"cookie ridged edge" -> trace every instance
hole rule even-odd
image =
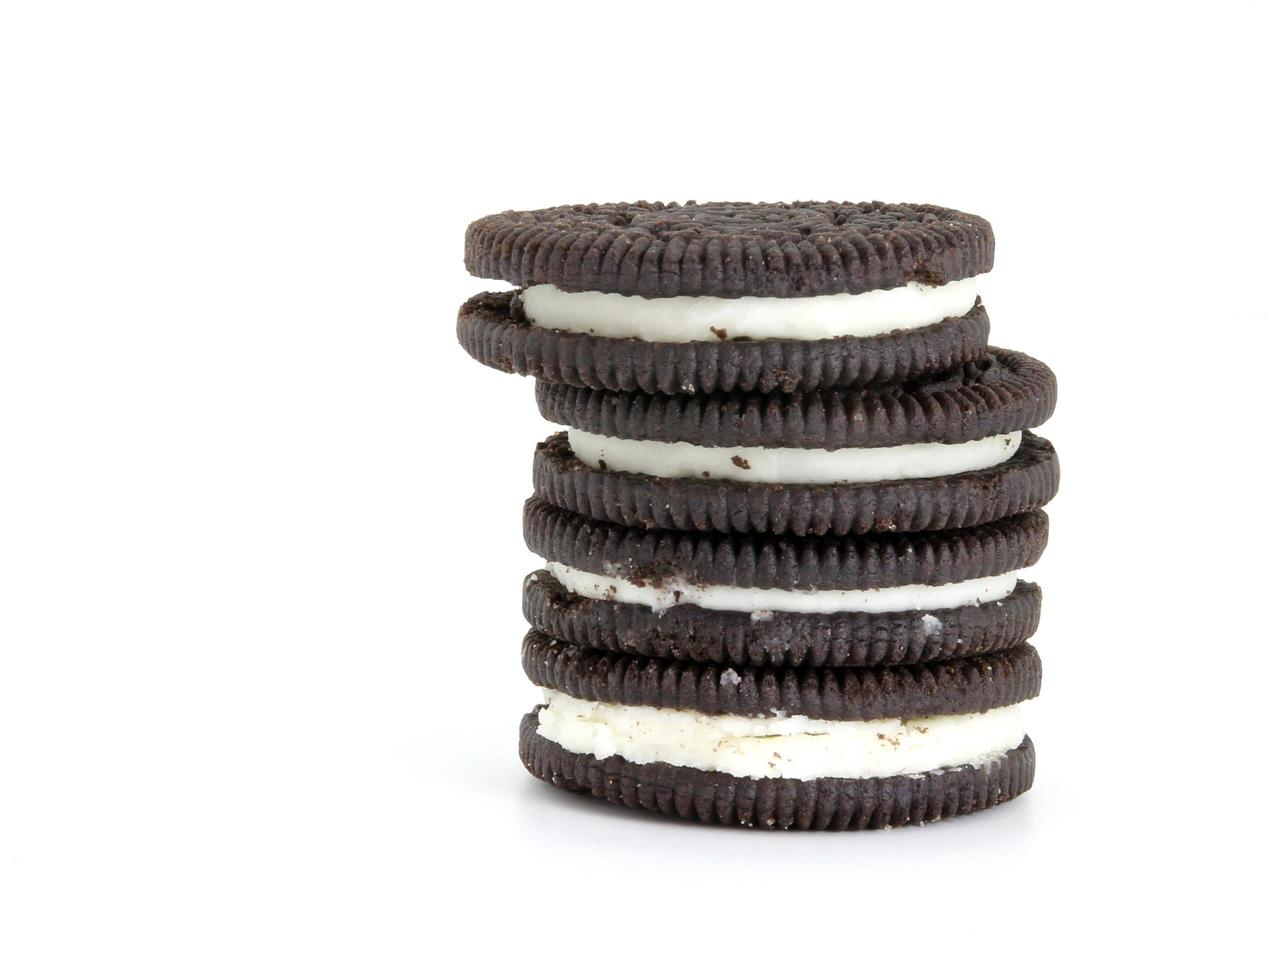
[[[940,284],[988,272],[993,266],[994,242],[991,226],[982,217],[932,205],[834,202],[750,203],[689,201],[684,205],[643,202],[579,205],[487,215],[469,224],[465,237],[465,266],[475,276],[502,280],[522,286],[548,282],[565,291],[600,291],[647,297],[710,296],[800,297],[893,288],[911,282]]]
[[[523,764],[532,775],[556,787],[633,808],[705,823],[773,830],[859,830],[922,824],[983,810],[1019,796],[1032,786],[1035,769],[1035,749],[1027,735],[1019,746],[984,764],[953,767],[920,774],[868,779],[823,778],[810,780],[745,778],[661,763],[636,764],[615,755],[600,761],[590,754],[573,753],[537,734],[538,708],[521,718],[518,747]]]
[[[550,421],[591,432],[620,438],[727,447],[788,447],[825,449],[894,446],[928,442],[957,443],[1039,426],[1053,413],[1057,398],[1056,378],[1047,365],[1023,353],[990,347],[983,359],[938,377],[858,389],[822,390],[789,394],[720,393],[695,396],[603,391],[538,380],[535,395],[540,413]]]
[[[579,646],[608,651],[729,666],[810,667],[878,666],[947,660],[1014,647],[1029,639],[1039,626],[1042,598],[1038,585],[1021,581],[1010,595],[995,602],[927,612],[809,614],[776,612],[758,619],[745,612],[708,610],[691,604],[659,612],[642,605],[587,598],[570,593],[544,569],[526,576],[521,605],[527,622],[537,630]]]
[[[653,583],[661,579],[678,579],[698,583],[774,589],[870,589],[912,584],[936,585],[1003,574],[1034,564],[1044,550],[1049,523],[1044,511],[1028,512],[974,527],[925,532],[815,537],[715,534],[637,529],[601,522],[553,506],[534,496],[523,507],[523,528],[526,547],[543,558],[594,573]]]
[[[531,629],[522,642],[522,667],[531,683],[586,701],[754,717],[782,714],[836,721],[906,718],[979,713],[1029,700],[1039,695],[1043,666],[1036,650],[1027,644],[1008,650],[937,663],[869,668],[818,669],[729,667],[611,653],[583,648]]]
[[[675,342],[658,342],[597,336],[535,327],[513,313],[510,293],[479,293],[460,308],[456,331],[461,345],[478,362],[508,373],[534,376],[549,382],[616,391],[681,394],[733,391],[768,393],[878,383],[946,372],[985,354],[990,328],[987,312],[979,303],[965,316],[948,318],[932,325],[875,336],[806,341],[772,339]]]
[[[607,522],[640,528],[711,532],[809,535],[936,530],[982,524],[1044,506],[1058,492],[1059,462],[1051,443],[1025,431],[1020,448],[1012,458],[992,468],[940,477],[873,482],[812,485],[751,483],[721,479],[664,478],[590,467],[572,454],[566,433],[556,433],[535,448],[532,474],[534,491],[544,502]]]

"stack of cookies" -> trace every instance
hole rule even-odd
[[[526,543],[545,563],[525,581],[523,667],[544,701],[521,722],[520,755],[529,772],[553,785],[625,805],[707,822],[769,828],[858,829],[921,823],[983,809],[1018,796],[1032,785],[1035,755],[1019,706],[1038,694],[1042,665],[1028,641],[1039,623],[1041,591],[1021,577],[1047,543],[1045,504],[1056,492],[1060,470],[1052,445],[1031,432],[1054,411],[1057,382],[1048,367],[1025,354],[988,345],[989,322],[976,279],[993,267],[994,241],[988,221],[934,206],[836,203],[667,205],[643,202],[496,213],[468,227],[465,262],[474,275],[511,282],[516,292],[482,293],[462,306],[457,333],[467,352],[486,365],[536,377],[538,410],[563,428],[537,447],[524,521]]]

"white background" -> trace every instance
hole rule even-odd
[[[1221,5],[746,4],[41,3],[5,3],[0,28],[0,568],[0,975],[23,977],[366,977],[528,975],[1038,976],[1203,969],[1206,976],[1250,974],[1266,902],[1267,492],[1268,248],[1265,7]],[[1065,474],[1043,563],[1045,693],[1028,711],[1040,761],[1036,789],[1014,805],[927,828],[854,835],[749,834],[641,817],[554,791],[525,775],[516,756],[517,721],[536,699],[519,668],[521,576],[536,565],[519,538],[533,444],[551,429],[534,412],[531,382],[480,368],[454,342],[455,310],[480,284],[461,265],[465,223],[494,210],[626,199],[880,199],[939,203],[986,215],[996,227],[998,264],[983,285],[995,341],[1045,358],[1060,376],[1060,409],[1042,432],[1058,445]]]

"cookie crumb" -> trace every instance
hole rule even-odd
[[[735,455],[731,457],[731,462],[740,469],[749,470],[751,467],[748,461],[739,455]]]

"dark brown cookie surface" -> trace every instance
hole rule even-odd
[[[540,411],[547,420],[599,434],[634,440],[681,441],[704,446],[835,448],[895,446],[916,443],[958,443],[1041,425],[1053,412],[1057,397],[1056,378],[1045,364],[1024,354],[991,347],[985,357],[941,376],[855,389],[810,391],[793,394],[720,394],[693,397],[603,391],[539,381],[535,390]]]
[[[920,824],[986,809],[1019,796],[1032,786],[1036,757],[1031,739],[1026,737],[1018,747],[981,766],[959,766],[921,774],[869,779],[822,778],[810,780],[745,778],[659,763],[635,764],[613,755],[601,761],[590,755],[573,753],[537,734],[537,709],[522,718],[519,743],[521,760],[531,774],[556,787],[634,808],[707,823],[765,829],[860,830]]]
[[[979,713],[1033,699],[1040,690],[1043,666],[1035,650],[1027,644],[1009,650],[931,664],[865,668],[737,668],[611,653],[582,648],[531,630],[522,643],[522,666],[529,680],[538,686],[562,692],[582,700],[757,717],[777,714],[841,721]]]
[[[742,612],[709,610],[693,605],[679,605],[661,612],[636,604],[586,598],[570,593],[544,569],[527,576],[523,593],[523,613],[533,628],[580,646],[616,652],[733,666],[812,667],[870,666],[939,661],[1014,647],[1026,641],[1038,628],[1042,591],[1032,583],[1020,582],[1010,595],[1001,600],[957,608],[921,612],[817,614],[776,612],[758,617]]]
[[[572,454],[566,433],[557,433],[536,448],[533,466],[534,493],[549,504],[609,522],[635,527],[693,531],[810,535],[932,530],[981,524],[1044,506],[1057,492],[1059,477],[1058,458],[1050,442],[1025,432],[1021,447],[1011,459],[993,468],[941,477],[849,484],[806,485],[750,483],[720,479],[663,478],[590,467]]]
[[[788,204],[638,202],[565,206],[532,211],[507,211],[478,219],[467,228],[464,260],[471,274],[524,286],[548,282],[565,291],[601,291],[648,297],[713,296],[799,297],[892,288],[908,283],[941,284],[987,272],[993,265],[994,240],[989,222],[977,216],[931,205],[867,203],[799,202]]]
[[[527,547],[542,558],[589,572],[652,585],[674,580],[765,589],[871,589],[913,584],[936,585],[1004,574],[1034,564],[1045,547],[1048,523],[1044,511],[1029,512],[974,527],[929,532],[813,537],[713,534],[634,529],[598,521],[552,506],[533,496],[525,503],[523,526]]]
[[[990,322],[983,306],[977,304],[966,316],[952,317],[928,326],[869,337],[847,337],[818,341],[758,340],[697,341],[673,343],[602,337],[534,327],[521,316],[513,293],[483,293],[466,302],[459,312],[457,331],[461,346],[479,362],[506,372],[531,375],[546,381],[607,390],[671,394],[734,391],[783,392],[875,383],[946,372],[985,354]]]

